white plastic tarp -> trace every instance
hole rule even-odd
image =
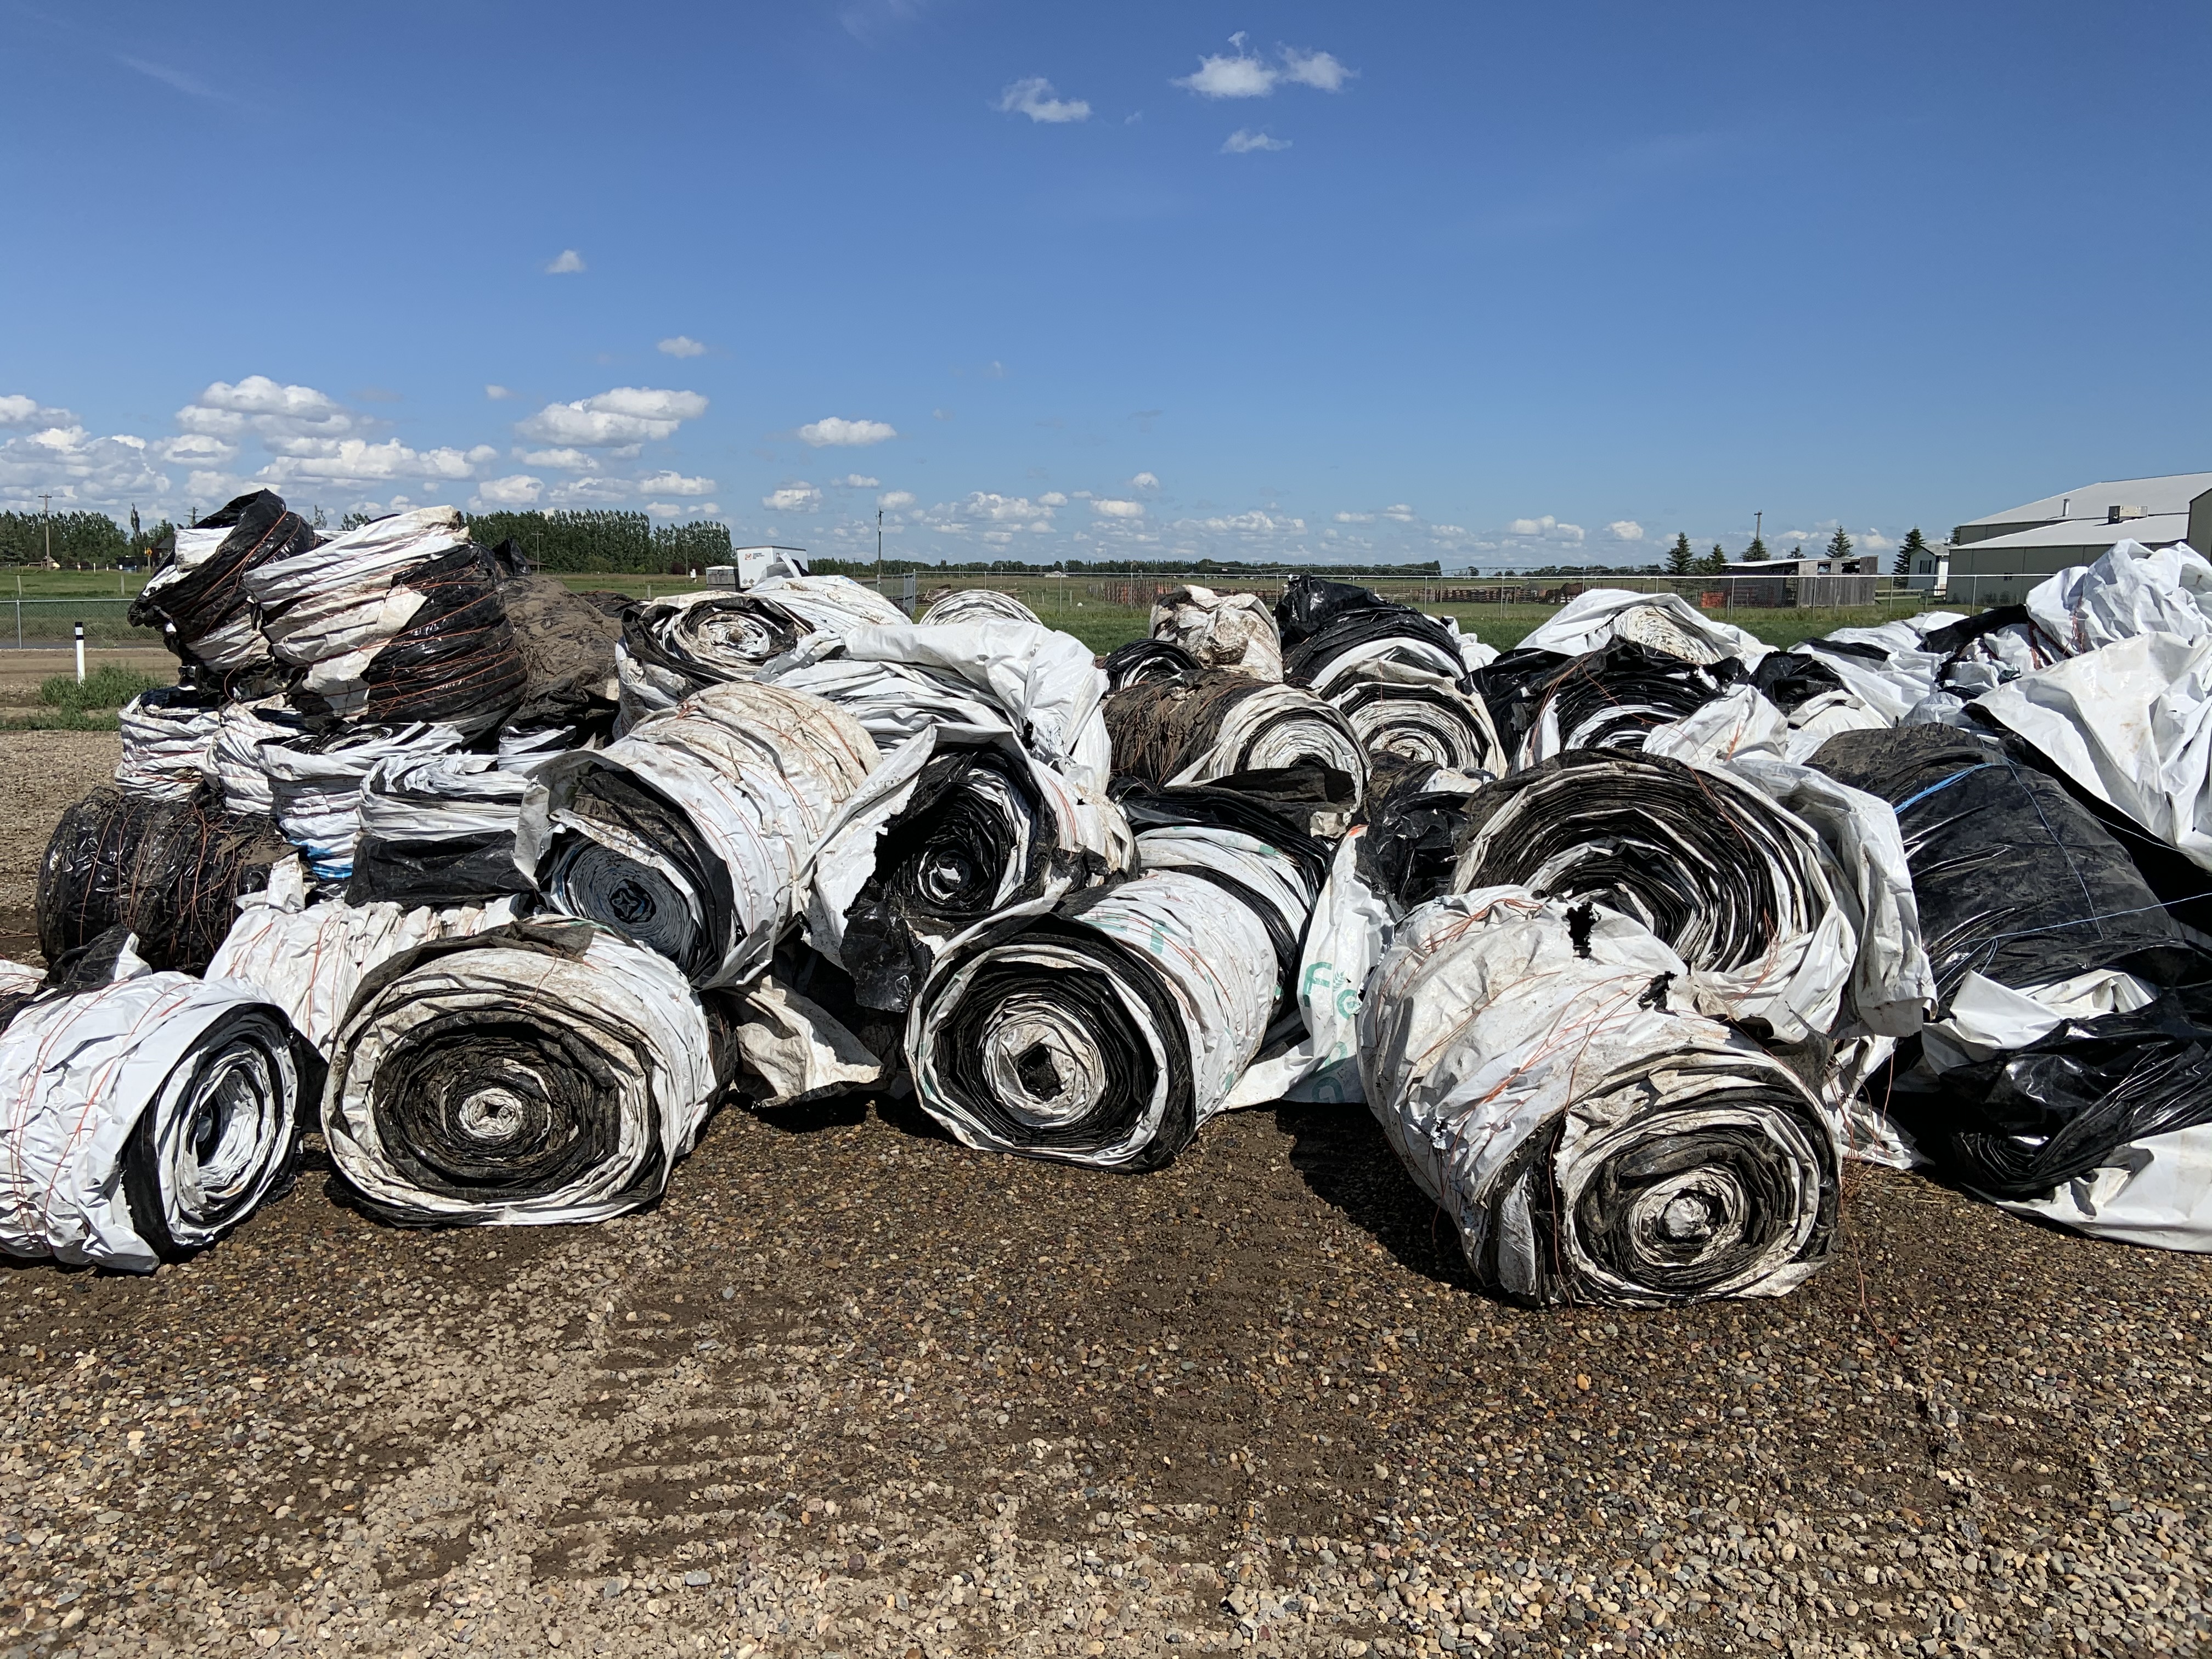
[[[2212,1125],[2200,1125],[2138,1139],[2112,1154],[2113,1162],[2064,1184],[2045,1199],[1996,1201],[2014,1214],[2034,1217],[2091,1237],[2171,1250],[2212,1253]]]
[[[2063,568],[2030,591],[2024,602],[2032,619],[2063,649],[2076,656],[2129,638],[2162,633],[2193,641],[2211,635],[2212,562],[2185,544],[2153,552],[2131,539],[2123,539],[2093,563]]]
[[[2077,784],[2202,866],[2212,870],[2212,632],[2193,640],[2151,632],[2130,637],[2014,679],[1979,697],[1974,706],[2024,738]]]
[[[1282,680],[1283,665],[1280,634],[1272,611],[1263,600],[1250,593],[1221,593],[1203,586],[1193,585],[1179,587],[1155,603],[1151,612],[1150,637],[1182,645],[1205,667],[1225,669],[1270,682]]]
[[[133,699],[118,712],[122,754],[114,775],[117,786],[128,793],[150,799],[181,799],[194,793],[204,777],[216,774],[215,747],[222,723],[222,709],[195,702],[142,696]]]
[[[425,601],[422,593],[394,584],[397,578],[417,566],[466,544],[469,538],[459,512],[452,507],[429,507],[380,518],[307,550],[258,565],[245,574],[245,586],[261,612],[263,629],[278,661],[298,665],[327,665],[324,676],[334,687],[354,681],[369,657],[405,628]],[[310,689],[322,689],[311,676]]]
[[[1522,639],[1520,648],[1545,650],[1577,657],[1626,639],[1667,655],[1704,666],[1731,656],[1754,665],[1771,649],[1744,629],[1708,617],[1673,592],[1647,593],[1601,588],[1584,591]]]

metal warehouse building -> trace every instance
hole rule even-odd
[[[2212,471],[2094,483],[1960,525],[1954,529],[1948,559],[1948,591],[1989,605],[2016,602],[2036,580],[2067,567],[2093,562],[2122,539],[2132,539],[2154,550],[2185,541],[2202,552],[2212,544]],[[2021,583],[1996,580],[2010,575],[2029,578]]]

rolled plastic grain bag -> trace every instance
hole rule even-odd
[[[1146,1170],[1169,1163],[1221,1109],[1263,1045],[1284,995],[1277,941],[1264,910],[1297,889],[1291,861],[1256,842],[1218,835],[1208,854],[1212,873],[1167,866],[1063,902],[1056,913],[1042,903],[1019,908],[971,930],[946,947],[909,1012],[905,1050],[920,1103],[964,1146],[1108,1168]]]
[[[75,994],[52,992],[21,1005],[0,1036],[0,1248],[16,1256],[146,1272],[209,1245],[289,1182],[295,1164],[301,1070],[283,1014],[255,988],[234,981],[141,971],[134,976]]]
[[[536,770],[516,828],[516,862],[553,912],[605,924],[667,957],[696,985],[736,985],[764,969],[781,933],[805,906],[815,849],[837,811],[876,764],[877,749],[861,726],[834,705],[778,686],[746,682],[709,687],[600,750],[558,756]]]
[[[1134,684],[1108,698],[1104,708],[1116,772],[1156,786],[1209,782],[1244,772],[1285,769],[1312,762],[1352,779],[1353,807],[1364,798],[1368,767],[1366,748],[1342,714],[1304,688],[1259,681],[1237,674],[1217,672],[1170,681]]]
[[[521,805],[530,787],[530,774],[492,755],[450,753],[430,756],[388,757],[372,767],[363,781],[358,807],[360,835],[347,890],[348,899],[356,904],[383,901],[407,906],[459,903],[528,892],[529,884],[514,865],[514,836]]]
[[[603,1220],[649,1204],[662,1193],[674,1163],[690,1151],[732,1060],[729,1039],[672,963],[598,927],[565,922],[525,924],[414,948],[380,966],[364,980],[337,1039],[322,1119],[334,1166],[370,1212],[402,1225],[548,1224]]]
[[[419,722],[402,726],[352,726],[263,740],[256,751],[270,783],[271,812],[285,837],[301,852],[317,881],[335,885],[350,878],[360,831],[359,806],[366,776],[382,761],[444,754],[459,748],[465,736],[457,727]]]
[[[1671,990],[1688,972],[1682,960],[1638,922],[1595,906],[1539,899],[1522,888],[1496,887],[1436,900],[1401,922],[1370,991],[1363,1023],[1366,1098],[1415,1182],[1455,1222],[1470,1267],[1484,1289],[1524,1304],[1662,1306],[1717,1297],[1784,1295],[1817,1270],[1833,1249],[1840,1158],[1828,1115],[1792,1073],[1747,1038],[1679,1005]]]
[[[118,713],[123,753],[113,775],[119,788],[141,798],[182,799],[198,791],[203,777],[215,775],[214,749],[222,722],[222,700],[216,696],[180,685],[155,688],[135,697]]]
[[[1154,604],[1151,615],[1150,636],[1184,647],[1206,668],[1221,669],[1271,683],[1283,678],[1283,651],[1274,617],[1264,601],[1249,593],[1220,593],[1200,585],[1179,587]]]
[[[994,589],[958,589],[933,602],[916,620],[918,625],[933,626],[975,622],[1009,621],[1042,626],[1042,621],[1030,607],[1012,595]]]

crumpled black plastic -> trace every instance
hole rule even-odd
[[[1816,696],[1844,689],[1844,683],[1833,669],[1816,658],[1795,652],[1774,651],[1766,655],[1751,672],[1750,683],[1782,712],[1788,714]]]
[[[1274,611],[1285,652],[1285,678],[1298,684],[1312,684],[1328,665],[1346,651],[1382,638],[1401,638],[1431,648],[1456,678],[1466,678],[1458,637],[1440,621],[1364,587],[1301,574],[1288,581]]]
[[[1139,683],[1172,679],[1181,675],[1200,673],[1203,666],[1188,649],[1173,641],[1148,638],[1128,642],[1106,655],[1102,664],[1110,693]]]
[[[424,593],[426,600],[402,631],[377,651],[362,675],[369,692],[362,719],[369,723],[398,725],[422,720],[453,725],[472,735],[496,727],[521,698],[529,676],[504,610],[498,578],[487,551],[471,544],[424,562],[393,583]]]
[[[100,785],[63,812],[41,863],[36,902],[40,950],[50,963],[62,960],[118,927],[137,935],[139,956],[155,969],[202,973],[235,920],[237,896],[266,887],[270,866],[292,851],[268,818],[225,811],[212,782],[204,782],[191,796],[157,800]]]
[[[608,692],[616,675],[615,647],[622,632],[619,620],[551,576],[526,574],[504,578],[499,588],[504,611],[526,676],[521,698],[505,719],[509,730],[532,732],[562,730],[572,734],[571,748],[611,736],[619,704]]]
[[[1618,640],[1576,659],[1546,651],[1517,651],[1500,656],[1477,676],[1502,740],[1516,753],[1551,707],[1564,744],[1583,749],[1640,749],[1651,729],[1682,719],[1744,679],[1744,665],[1732,657],[1703,667],[1626,640]]]
[[[1385,898],[1401,914],[1451,890],[1452,873],[1468,833],[1471,794],[1466,790],[1432,790],[1428,787],[1437,769],[1426,763],[1393,755],[1375,755],[1362,818],[1367,829],[1356,845],[1356,866],[1362,881]]]
[[[131,624],[162,630],[164,642],[183,659],[193,660],[192,645],[249,611],[251,602],[243,586],[244,574],[261,563],[309,550],[319,540],[314,530],[272,491],[260,490],[238,497],[196,522],[195,529],[231,528],[216,551],[174,584],[143,592],[133,600],[127,615]]]

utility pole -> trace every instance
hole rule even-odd
[[[1763,511],[1755,511],[1755,523],[1754,541],[1763,541]]]
[[[878,513],[877,539],[877,585],[879,595],[882,592],[884,556],[884,511],[880,507]]]
[[[46,561],[52,564],[51,526],[51,492],[42,492],[41,496]]]

